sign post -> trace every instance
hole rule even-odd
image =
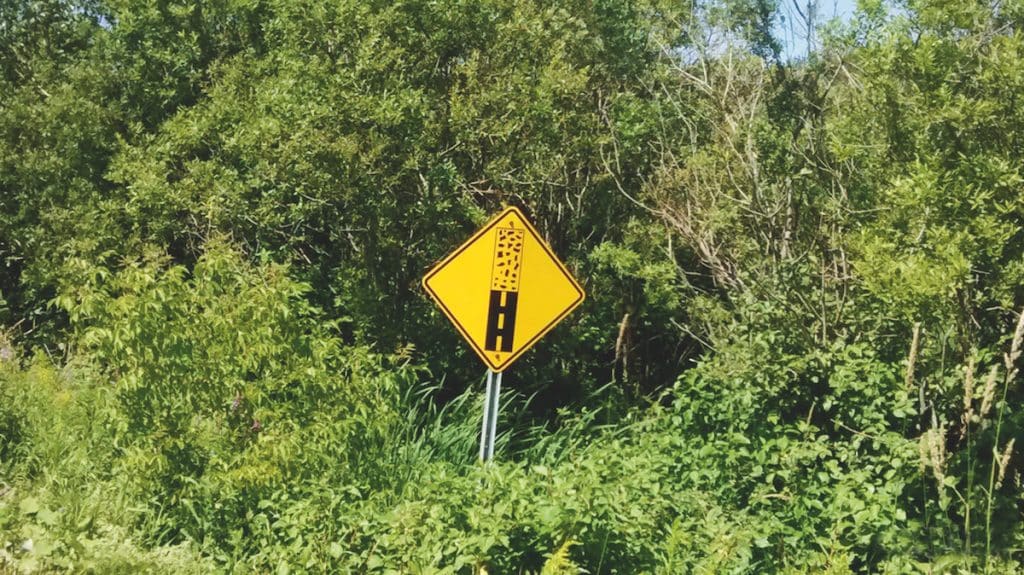
[[[487,373],[484,407],[484,413],[482,421],[480,447],[480,461],[487,461],[493,458],[494,448],[496,437],[496,427],[499,410],[501,380],[502,372],[495,373],[489,369]]]
[[[423,279],[424,288],[488,367],[484,414],[481,430],[480,459],[486,461],[493,457],[502,372],[579,305],[585,297],[584,291],[543,240],[533,226],[517,208],[510,207],[498,214],[453,252],[434,267]]]

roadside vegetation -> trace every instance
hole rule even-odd
[[[1019,573],[1023,567],[1024,381],[1024,10],[1021,0],[861,0],[848,22],[826,21],[802,9],[807,54],[788,54],[775,34],[783,6],[772,0],[389,1],[339,0],[0,0],[0,572],[171,573],[664,573]],[[476,462],[484,368],[418,286],[423,274],[495,212],[511,204],[526,212],[589,293],[585,303],[506,373],[495,462]]]

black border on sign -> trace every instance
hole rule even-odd
[[[541,338],[570,313],[585,299],[585,292],[579,284],[540,236],[532,224],[519,209],[513,206],[505,209],[493,218],[454,251],[437,264],[423,278],[422,285],[427,292],[489,368],[495,372],[501,372],[528,350]],[[490,360],[469,335],[466,329],[460,324],[451,311],[429,285],[429,281],[452,261],[489,231],[510,213],[516,214],[529,232],[539,244],[578,293],[578,297],[566,309],[550,322],[516,352],[510,355],[509,358],[497,365],[492,364]]]

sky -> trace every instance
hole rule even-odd
[[[782,17],[776,24],[776,33],[783,43],[783,60],[799,59],[806,56],[808,49],[808,36],[804,22],[799,13],[795,8],[795,3],[799,5],[801,10],[806,14],[808,4],[817,4],[816,22],[822,24],[836,17],[846,22],[852,16],[856,6],[856,0],[783,0],[779,0]]]

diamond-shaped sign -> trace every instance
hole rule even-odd
[[[504,210],[430,271],[423,279],[423,286],[485,363],[495,372],[503,371],[583,301],[586,294],[519,210],[513,207]]]

